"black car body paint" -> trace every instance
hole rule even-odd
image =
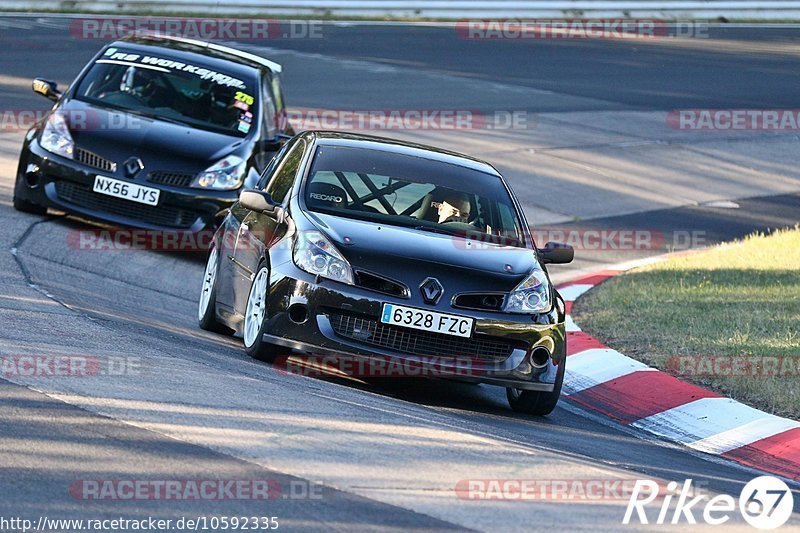
[[[305,132],[289,142],[277,158],[279,164],[292,153],[303,155],[299,163],[291,169],[291,188],[280,192],[274,187],[285,167],[278,165],[266,172],[258,186],[277,205],[268,212],[256,212],[237,202],[214,237],[218,255],[217,271],[213,318],[236,332],[244,331],[246,310],[255,272],[265,267],[269,272],[262,340],[287,352],[369,358],[377,355],[401,359],[425,356],[468,356],[471,368],[468,376],[454,367],[453,374],[472,381],[504,386],[517,391],[559,395],[566,357],[565,311],[563,301],[548,281],[551,303],[547,309],[534,313],[507,312],[502,308],[507,296],[534,270],[544,271],[521,210],[500,174],[488,164],[449,152],[380,138],[327,132]],[[507,195],[505,201],[513,204],[522,235],[510,246],[471,242],[462,236],[376,221],[379,209],[364,210],[364,202],[331,188],[314,200],[307,189],[315,152],[320,147],[340,146],[363,151],[364,164],[369,166],[372,149],[391,156],[415,157],[422,166],[451,165],[456,170],[481,172]],[[380,322],[383,305],[388,304],[474,318],[474,330],[468,339],[440,333],[429,333]],[[353,283],[344,283],[300,269],[293,255],[297,243],[308,233],[324,235],[353,269]],[[353,207],[352,216],[343,216],[309,209],[308,199]],[[442,294],[435,298],[426,295],[424,283],[432,278],[440,282]],[[304,313],[293,316],[290,309],[300,307]],[[361,200],[376,197],[365,189]],[[544,361],[532,354],[547,354]],[[392,182],[383,190],[392,191]]]
[[[49,207],[121,225],[151,229],[196,231],[217,226],[237,198],[240,188],[253,185],[254,178],[269,162],[279,148],[293,132],[286,122],[279,77],[280,65],[212,45],[176,39],[132,37],[106,45],[90,62],[43,120],[27,133],[21,153],[14,195],[16,205],[41,208]],[[168,108],[155,107],[152,115],[136,112],[135,97],[120,93],[113,99],[100,100],[78,96],[77,90],[87,91],[84,79],[100,61],[128,65],[124,60],[111,59],[121,54],[137,57],[136,68],[144,73],[168,71],[157,60],[171,68],[181,69],[181,75],[198,80],[209,93],[218,88],[236,92],[239,80],[245,80],[247,89],[229,107],[243,118],[238,128],[214,128],[200,120],[210,110],[202,92],[183,87],[185,99],[198,96],[197,108],[190,111],[198,120],[180,120],[181,115]],[[193,185],[200,174],[228,156],[242,160],[242,184],[229,190],[203,188]],[[41,143],[42,129],[54,113],[80,123],[69,126],[75,149],[71,159],[45,149]],[[98,175],[160,191],[156,206],[94,192],[93,186]],[[171,102],[169,93],[159,95]]]

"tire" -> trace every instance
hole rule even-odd
[[[555,408],[559,400],[563,382],[565,369],[565,360],[558,367],[554,388],[552,392],[523,390],[512,388],[506,388],[508,402],[513,411],[539,416],[549,415]]]
[[[37,215],[47,215],[47,208],[20,198],[15,195],[13,198],[13,206],[16,211]]]
[[[243,328],[243,335],[244,347],[247,354],[256,359],[271,363],[280,355],[280,348],[264,341],[263,337],[265,330],[267,295],[269,280],[269,272],[267,267],[262,264],[258,269],[252,283],[246,306]]]
[[[219,322],[216,316],[216,296],[218,265],[218,252],[216,247],[212,245],[204,274],[200,297],[198,305],[198,323],[200,328],[212,332],[228,335],[232,335],[235,331]]]

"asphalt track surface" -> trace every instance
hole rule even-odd
[[[642,526],[620,526],[626,502],[517,502],[460,500],[453,489],[463,479],[585,480],[590,479],[692,479],[709,492],[736,495],[756,472],[648,437],[565,402],[549,417],[536,419],[509,412],[502,389],[438,381],[390,380],[363,383],[291,376],[245,357],[238,341],[198,331],[195,316],[203,259],[185,254],[146,252],[88,252],[70,248],[68,237],[88,224],[71,216],[30,217],[10,208],[17,132],[3,133],[0,192],[0,354],[83,355],[135,359],[142,371],[132,375],[0,380],[0,517],[90,518],[264,515],[280,517],[281,529],[388,530],[468,529],[483,530],[639,530]],[[800,41],[800,30],[727,29],[711,31],[715,39],[683,45],[615,42],[477,43],[455,38],[449,28],[390,25],[335,25],[320,39],[246,43],[284,52],[285,84],[291,105],[311,107],[400,108],[470,105],[507,110],[503,91],[486,90],[493,82],[538,91],[547,97],[526,100],[529,112],[660,111],[681,107],[797,107],[798,54],[789,46]],[[0,109],[43,109],[47,103],[29,92],[29,78],[41,75],[67,84],[102,43],[71,38],[62,19],[0,19]],[[558,227],[647,227],[669,232],[702,228],[708,244],[763,229],[797,224],[799,195],[792,192],[737,199],[739,209],[688,205],[573,221]],[[308,481],[322,486],[319,498],[202,501],[95,501],[74,497],[68,488],[78,480],[272,479],[284,487]],[[560,275],[642,255],[612,250],[601,256],[586,256]],[[422,84],[417,93],[388,83],[380,66]],[[357,62],[369,62],[371,76],[338,76]],[[445,94],[435,92],[436,81],[461,89]],[[785,530],[800,530],[797,513]],[[726,529],[749,529],[738,519]],[[795,513],[800,512],[800,494],[795,486]],[[654,529],[683,530],[687,524]],[[749,46],[768,50],[748,53]]]

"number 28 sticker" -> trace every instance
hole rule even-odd
[[[250,106],[254,104],[254,97],[243,92],[239,91],[235,95],[235,100],[239,101]]]

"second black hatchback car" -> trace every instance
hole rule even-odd
[[[185,39],[141,36],[132,36],[105,46],[88,64],[65,93],[59,93],[55,83],[40,79],[34,80],[33,90],[57,102],[47,115],[27,133],[20,158],[14,193],[14,207],[21,211],[41,213],[50,207],[126,226],[196,231],[216,226],[239,196],[239,191],[265,167],[283,142],[293,134],[286,118],[278,64],[255,55],[215,44]]]
[[[448,377],[506,387],[512,408],[534,414],[548,414],[558,402],[566,360],[565,308],[546,271],[545,264],[572,261],[572,248],[552,243],[536,249],[522,211],[502,176],[489,164],[451,152],[381,138],[329,132],[305,132],[287,143],[254,190],[245,190],[217,232],[210,251],[199,304],[199,326],[216,332],[241,332],[247,353],[269,361],[288,352],[363,359],[390,358],[394,361],[436,365]]]

